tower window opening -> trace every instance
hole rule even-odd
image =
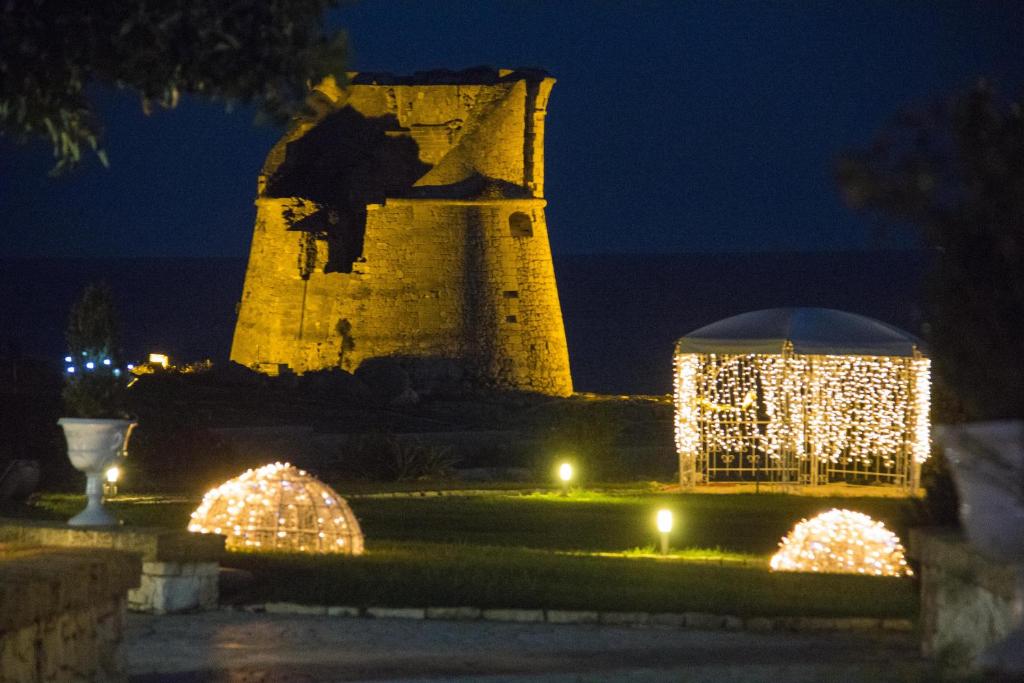
[[[516,237],[533,237],[532,220],[525,212],[514,212],[509,217],[509,223],[511,236]]]

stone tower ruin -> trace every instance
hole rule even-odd
[[[359,73],[342,89],[329,77],[309,98],[310,115],[300,119],[269,154],[258,180],[257,217],[231,354],[233,361],[271,373],[286,367],[297,373],[338,367],[351,371],[372,358],[392,358],[411,368],[456,367],[476,384],[563,396],[572,392],[569,362],[544,213],[543,139],[546,104],[554,80],[538,70],[481,70],[419,73],[411,77]]]

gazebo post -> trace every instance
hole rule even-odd
[[[911,473],[909,485],[909,493],[913,496],[917,494],[917,491],[920,484],[920,477],[921,465],[911,453],[910,460],[911,458]]]
[[[680,489],[683,491],[694,491],[696,482],[696,457],[691,453],[681,453],[679,455],[679,477]]]

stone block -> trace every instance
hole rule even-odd
[[[722,626],[725,630],[738,631],[744,629],[744,623],[743,619],[739,617],[726,615],[722,619]]]
[[[705,613],[691,612],[685,613],[685,624],[687,628],[693,628],[703,630],[710,630],[719,629],[724,627],[725,617],[718,615]]]
[[[434,607],[426,609],[426,617],[429,619],[465,621],[481,619],[482,610],[480,608],[472,607]]]
[[[407,608],[385,607],[370,607],[366,609],[366,615],[371,617],[378,618],[414,619],[423,620],[426,616],[426,610],[423,608]]]
[[[904,632],[910,632],[914,630],[914,625],[912,620],[908,619],[885,619],[881,621],[881,627],[883,630]]]
[[[224,536],[213,534],[198,534],[176,529],[155,528],[119,527],[99,529],[68,527],[65,523],[48,520],[0,519],[0,542],[6,541],[30,545],[77,548],[99,548],[117,550],[140,554],[144,562],[218,562],[224,553]]]
[[[219,595],[218,580],[218,566],[216,562],[202,563],[184,563],[148,562],[143,564],[144,570],[139,587],[128,593],[128,606],[131,611],[159,614],[167,614],[198,610],[214,609],[217,605]]]
[[[595,611],[559,610],[546,610],[546,622],[554,624],[596,624],[599,620],[599,614]]]
[[[837,627],[839,630],[854,631],[858,631],[862,632],[876,630],[880,628],[881,620],[876,618],[870,618],[866,617],[862,618],[855,617],[853,618],[845,618],[837,620]]]
[[[651,615],[646,612],[602,612],[599,617],[600,623],[608,625],[639,626],[650,624],[651,619]]]
[[[813,617],[799,617],[796,621],[796,629],[800,631],[832,631],[837,630],[837,619],[833,618]]]
[[[531,623],[544,622],[544,611],[539,609],[535,610],[527,609],[486,609],[482,611],[481,615],[484,620],[508,622]]]
[[[327,607],[322,605],[304,605],[295,603],[281,602],[271,602],[265,604],[264,611],[269,614],[309,615],[327,615]]]
[[[650,624],[658,626],[677,628],[681,628],[687,625],[687,619],[685,614],[679,613],[655,613],[650,615]]]
[[[151,577],[168,576],[178,576],[182,575],[182,564],[178,562],[157,562],[143,562],[143,574]]]
[[[753,632],[766,632],[774,630],[774,623],[772,619],[765,617],[751,617],[746,620],[745,625],[746,629]]]

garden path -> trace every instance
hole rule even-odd
[[[478,681],[490,683],[559,683],[577,681],[646,683],[653,681],[924,681],[930,678],[926,664],[918,658],[915,637],[906,633],[863,634],[845,633],[762,633],[655,629],[602,626],[429,621],[262,614],[222,611],[199,614],[171,616],[130,615],[122,655],[130,681],[208,682],[410,681]]]

